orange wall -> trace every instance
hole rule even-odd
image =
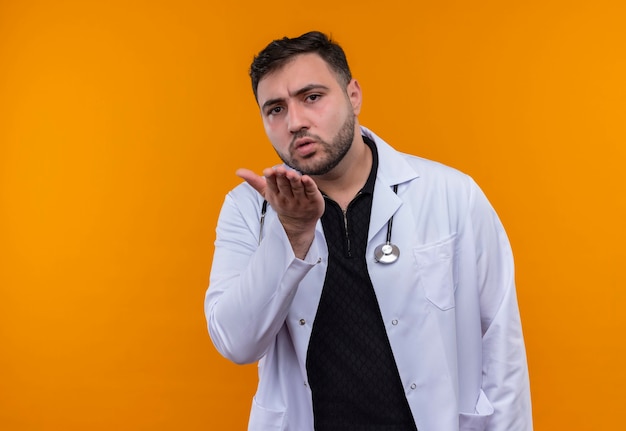
[[[517,260],[519,299],[525,326],[537,430],[621,430],[626,382],[626,294],[624,274],[617,268],[625,262],[626,179],[622,176],[626,159],[626,8],[623,1],[385,1],[252,2],[160,1],[4,1],[0,1],[0,430],[244,430],[255,382],[255,366],[234,366],[214,352],[206,331],[202,307],[209,271],[216,218],[225,193],[238,182],[233,172],[242,165],[259,171],[276,160],[261,126],[246,74],[252,55],[273,38],[299,34],[313,28],[332,33],[345,47],[365,94],[361,122],[401,149],[450,164],[474,176],[487,192],[508,230]]]

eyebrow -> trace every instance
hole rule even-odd
[[[295,97],[313,90],[320,90],[318,89],[327,90],[330,88],[326,86],[321,84],[309,84],[289,94],[290,97]],[[270,99],[263,103],[262,108],[264,111],[268,107],[284,101],[284,98],[273,98],[275,99]]]

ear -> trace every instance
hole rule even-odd
[[[362,101],[362,92],[359,83],[353,78],[348,84],[346,88],[346,92],[348,97],[350,101],[355,115],[359,115],[361,107]]]

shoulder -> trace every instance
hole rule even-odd
[[[454,167],[445,164],[441,162],[428,159],[416,155],[399,152],[400,155],[412,166],[420,173],[420,176],[430,176],[444,179],[448,179],[452,181],[458,181],[465,182],[470,178],[469,175]]]
[[[474,188],[478,186],[470,175],[454,167],[445,164],[441,162],[428,159],[412,154],[404,153],[392,149],[395,153],[397,158],[395,161],[391,159],[384,161],[380,163],[388,163],[387,169],[393,169],[397,164],[397,159],[401,159],[415,174],[414,178],[410,181],[412,184],[441,190],[464,192],[469,194],[474,192]]]
[[[450,187],[454,187],[471,188],[474,182],[469,175],[453,167],[444,164],[440,162],[431,160],[412,154],[401,152],[397,150],[378,136],[368,129],[363,128],[363,132],[376,143],[379,159],[379,169],[378,176],[383,180],[382,183],[395,184],[409,182],[446,185]]]

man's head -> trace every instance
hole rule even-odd
[[[338,81],[345,88],[352,78],[344,51],[339,45],[320,32],[312,31],[295,38],[284,38],[275,40],[265,47],[254,59],[249,72],[255,97],[259,101],[257,92],[259,81],[264,77],[280,68],[295,57],[302,54],[313,53],[319,55],[327,64],[336,75]]]
[[[319,177],[344,168],[334,169],[345,160],[352,160],[349,156],[354,140],[360,138],[357,116],[361,105],[361,91],[358,82],[351,77],[343,50],[321,33],[313,32],[294,39],[285,39],[273,42],[257,56],[251,68],[253,86],[266,133],[277,153],[284,163],[302,173]],[[344,166],[351,165],[347,161]]]

